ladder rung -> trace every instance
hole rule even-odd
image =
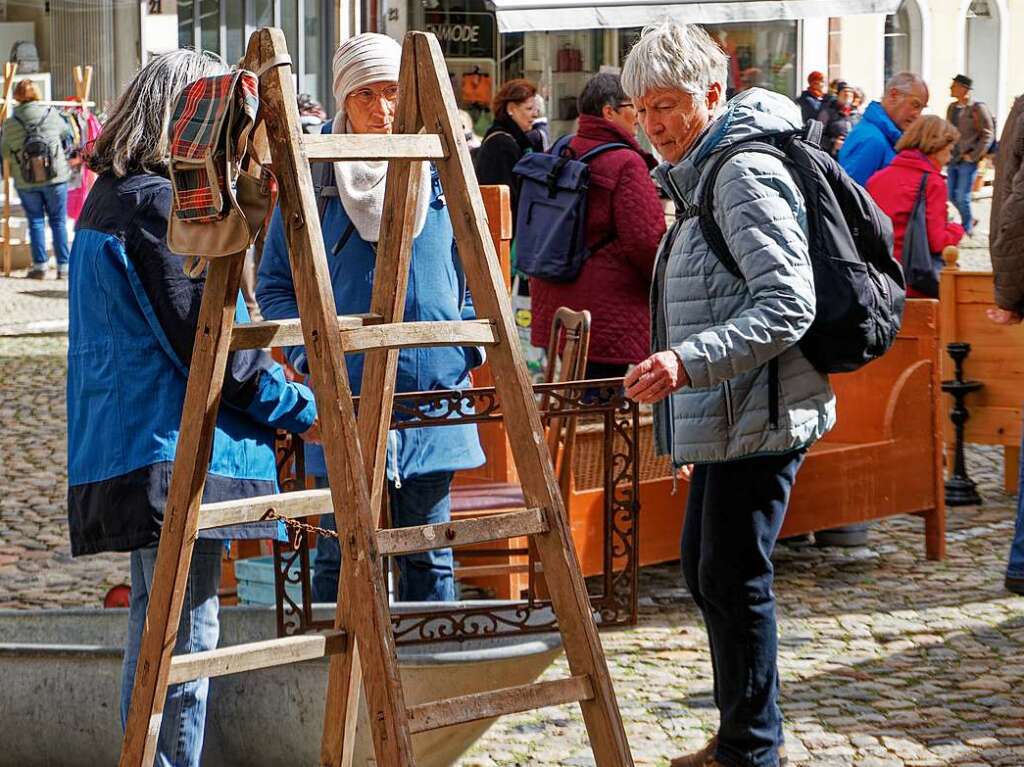
[[[391,159],[432,160],[443,159],[447,156],[439,134],[404,134],[400,135],[350,134],[317,134],[302,136],[301,140],[303,152],[308,160],[319,162],[362,160],[387,160]]]
[[[343,652],[346,645],[346,635],[344,630],[333,630],[311,633],[231,646],[204,652],[173,656],[167,684],[174,684],[201,678],[219,676],[305,661]]]
[[[254,322],[239,324],[232,329],[230,350],[249,349],[302,345],[304,341],[299,318],[286,320]],[[346,330],[381,323],[382,317],[378,314],[357,314],[338,316],[339,329]]]
[[[581,675],[562,679],[507,688],[441,700],[413,706],[408,709],[410,730],[413,734],[459,724],[558,705],[593,699],[593,691],[589,676]]]
[[[529,565],[526,563],[518,564],[502,564],[461,566],[454,569],[454,574],[456,578],[480,578],[496,576],[503,576],[515,574],[524,574],[529,572]],[[540,572],[539,566],[536,572]]]
[[[350,329],[342,332],[342,344],[345,352],[357,352],[381,348],[397,349],[436,346],[489,346],[497,343],[493,321],[487,320],[471,320],[467,321],[443,321],[390,323]]]
[[[254,497],[245,499],[204,504],[200,506],[198,530],[203,530],[231,525],[258,522],[264,519],[266,512],[271,509],[281,516],[288,518],[298,518],[333,512],[330,489],[325,488]]]
[[[380,530],[377,534],[379,553],[383,555],[398,556],[456,546],[511,538],[547,532],[549,528],[544,510],[540,508],[530,508],[484,517],[418,526]]]

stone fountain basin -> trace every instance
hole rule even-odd
[[[90,767],[117,763],[121,740],[118,701],[127,609],[71,609],[67,610],[0,611],[0,763],[30,767]],[[318,660],[212,679],[202,764],[206,767],[318,765],[328,660]],[[399,664],[408,705],[532,682],[561,654],[561,640],[557,632],[399,647]],[[413,738],[418,767],[440,767],[453,764],[494,722],[490,719],[419,734]],[[221,646],[271,638],[276,635],[275,608],[246,606],[221,609]],[[354,765],[374,764],[365,706],[359,719]],[[508,603],[475,602],[450,604],[392,605],[394,612],[440,610],[469,605],[513,612]],[[333,604],[316,607],[316,618],[333,617]]]

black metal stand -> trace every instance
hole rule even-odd
[[[949,343],[946,350],[955,363],[955,380],[943,381],[941,387],[943,392],[953,394],[954,406],[950,413],[950,418],[955,428],[954,464],[951,476],[945,483],[945,501],[948,506],[980,505],[982,500],[976,489],[976,483],[967,475],[964,450],[964,427],[969,418],[969,412],[964,403],[967,394],[980,390],[985,385],[980,381],[963,379],[963,364],[971,349],[969,343]]]

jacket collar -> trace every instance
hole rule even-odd
[[[888,115],[882,105],[879,101],[872,101],[865,112],[863,120],[876,126],[889,143],[894,147],[902,135],[902,132],[896,125]]]
[[[647,165],[648,169],[653,169],[658,163],[652,155],[641,147],[634,136],[628,134],[620,128],[604,118],[581,113],[579,117],[579,128],[576,136],[581,139],[603,143],[624,143],[641,155]]]
[[[515,140],[522,150],[529,150],[534,147],[526,135],[510,116],[496,118],[492,124],[486,132],[485,139],[494,133],[499,132],[510,134]]]
[[[918,149],[909,149],[901,151],[892,161],[891,166],[900,167],[917,170],[927,173],[940,173],[940,171],[932,162],[925,153]]]

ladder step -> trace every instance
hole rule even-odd
[[[403,555],[462,545],[492,541],[542,533],[549,531],[544,508],[530,508],[479,518],[459,520],[445,523],[381,530],[377,534],[379,554],[389,556]]]
[[[492,346],[498,342],[494,323],[489,320],[471,320],[467,321],[438,321],[389,323],[350,329],[342,332],[342,344],[345,352],[360,352],[365,350],[386,348],[395,349],[438,346]]]
[[[277,321],[267,321],[246,323],[237,325],[233,328],[230,347],[232,351],[242,349],[253,349],[299,345],[303,345],[304,341],[299,318]],[[378,314],[339,315],[337,323],[342,331],[380,323],[383,318]]]
[[[526,562],[519,564],[502,564],[461,566],[454,569],[454,574],[456,578],[479,578],[517,574],[524,574],[529,572],[529,566]],[[536,571],[540,573],[539,563]]]
[[[257,522],[261,521],[268,510],[287,518],[300,518],[333,512],[330,488],[325,488],[254,497],[245,499],[204,504],[200,505],[198,530],[204,530],[232,525]]]
[[[557,680],[524,685],[441,700],[429,703],[412,706],[408,709],[410,730],[413,734],[469,722],[533,710],[545,707],[593,699],[594,695],[590,679],[586,674]]]
[[[346,645],[346,633],[341,630],[324,631],[231,646],[204,652],[173,656],[167,684],[175,684],[200,678],[220,676],[304,661],[344,652]]]
[[[348,134],[316,134],[301,136],[302,149],[307,160],[318,162],[327,162],[357,160],[387,160],[391,159],[430,160],[446,159],[447,155],[440,134],[404,134],[400,135]]]

